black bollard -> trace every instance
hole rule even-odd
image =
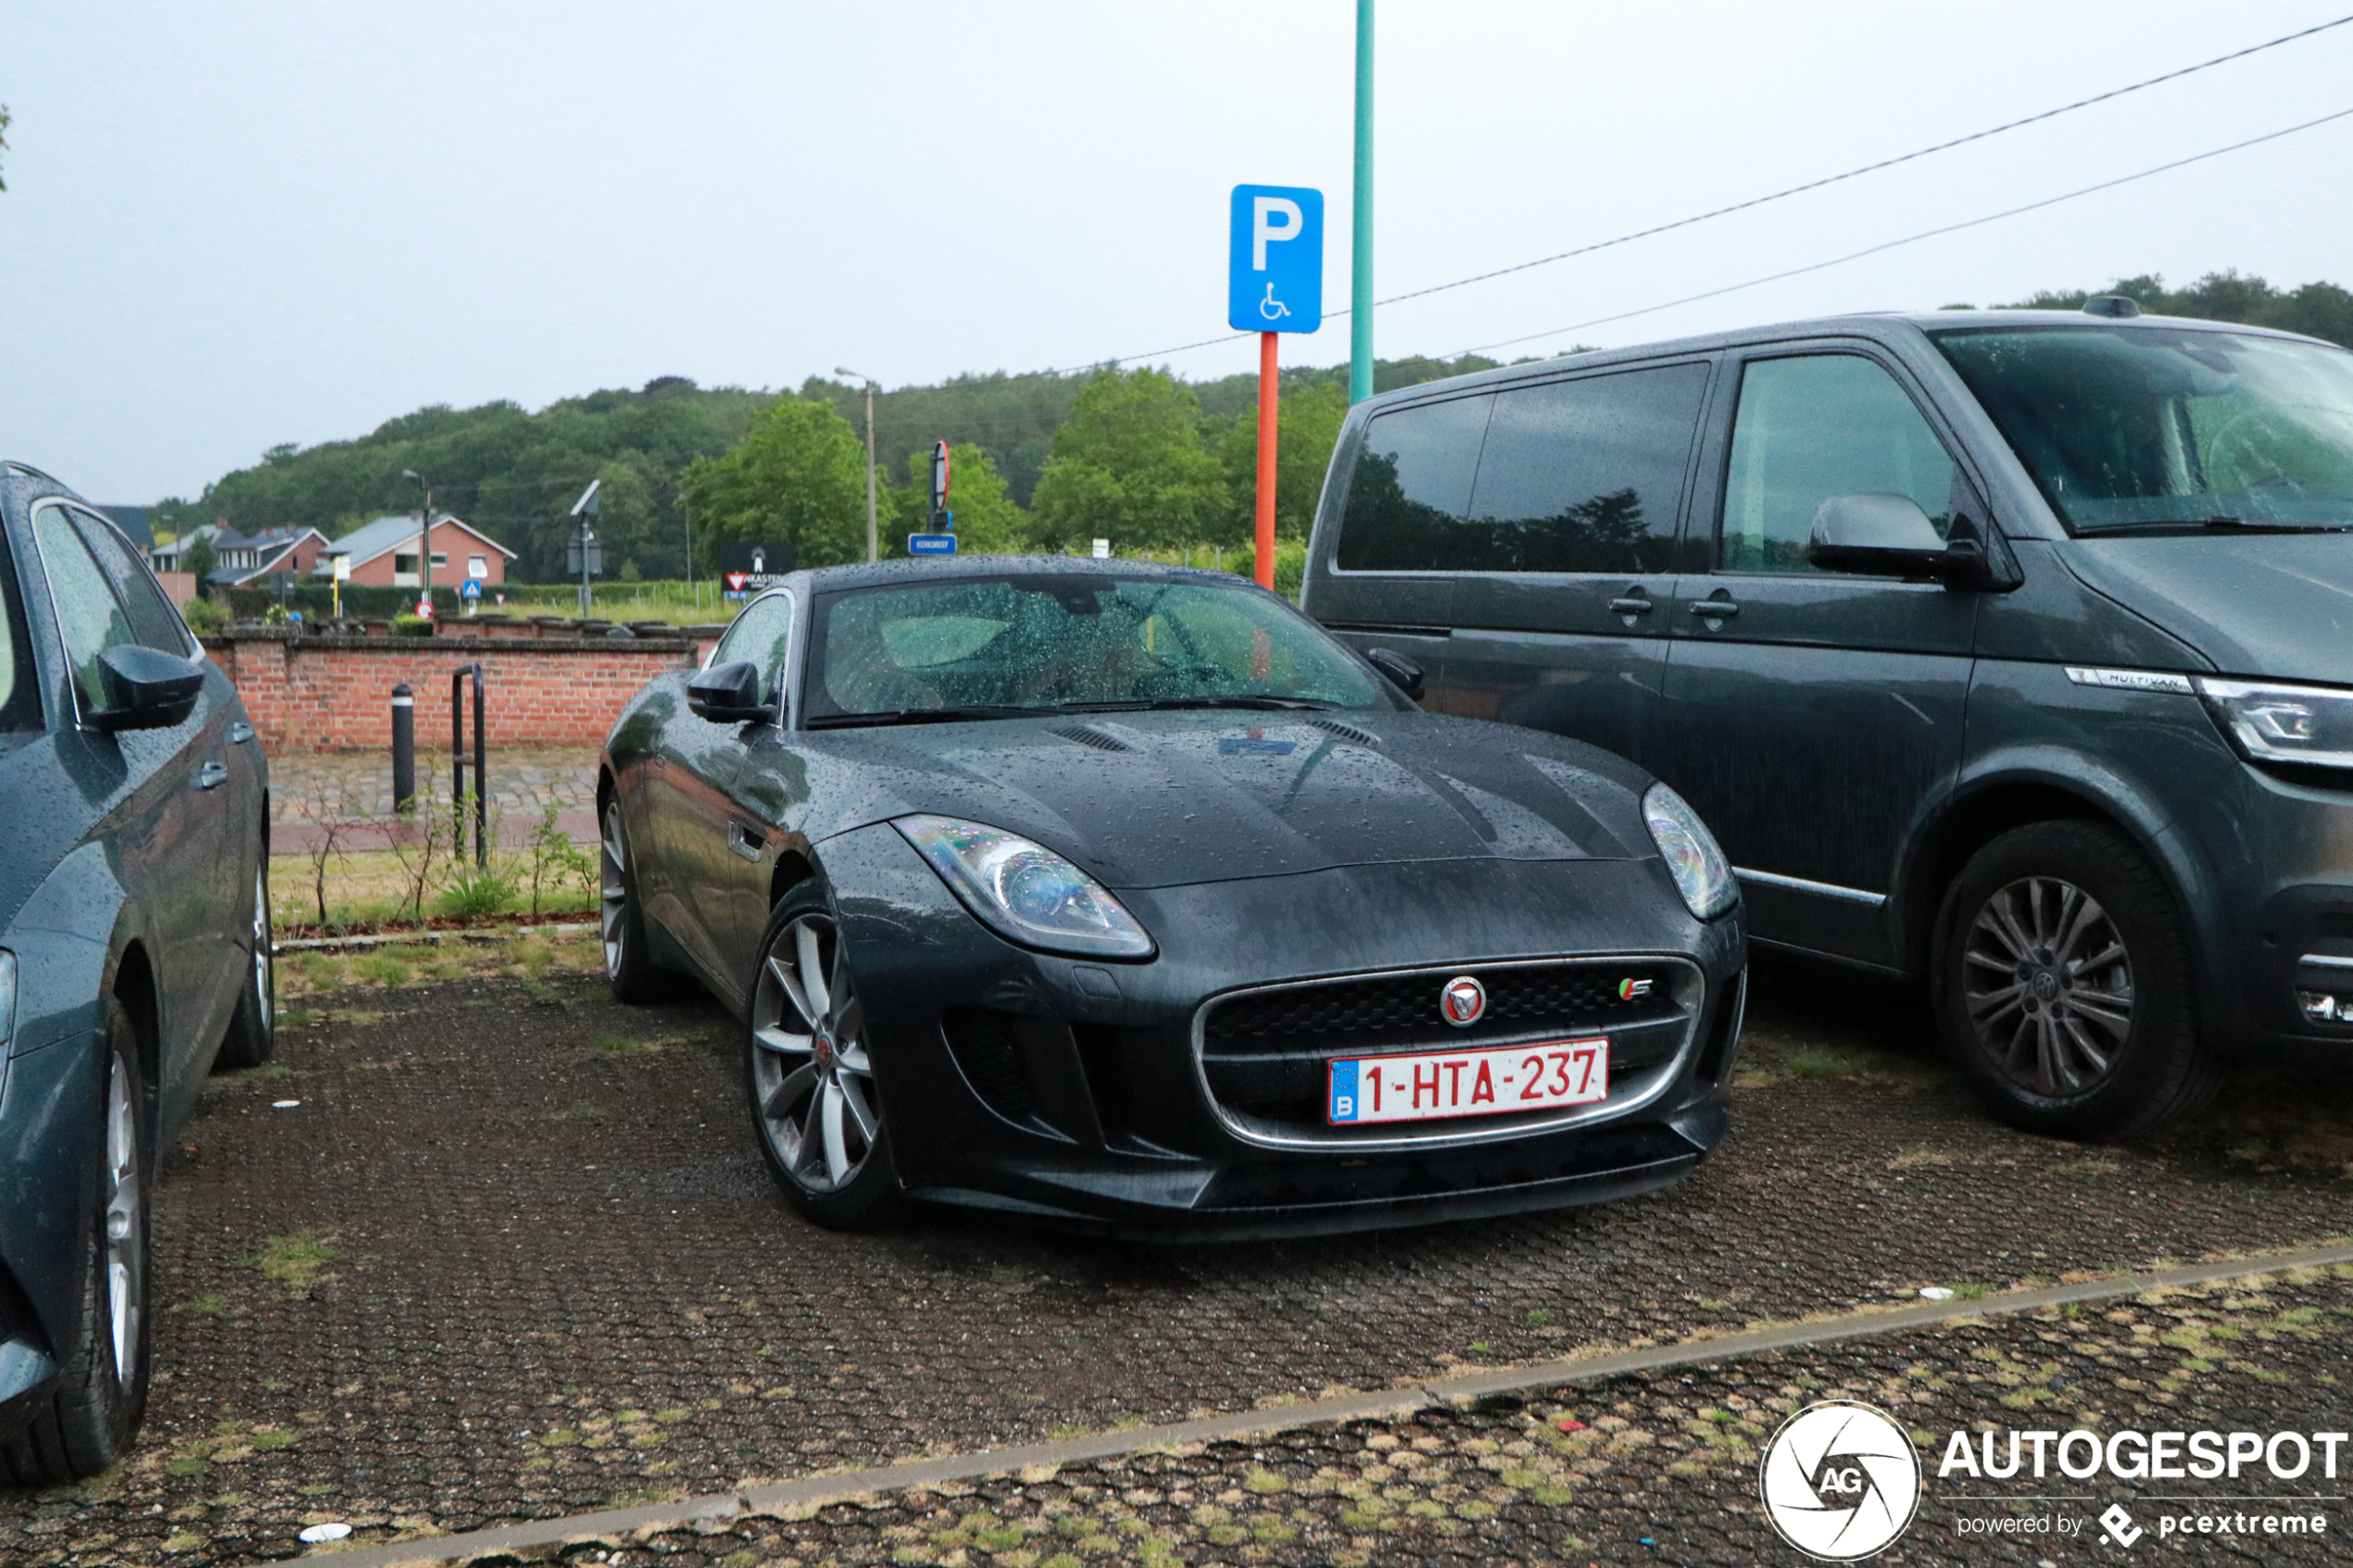
[[[394,806],[396,813],[411,810],[415,793],[415,749],[413,696],[410,686],[404,683],[396,684],[392,690],[392,723]]]

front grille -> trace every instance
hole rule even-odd
[[[1254,993],[1214,1005],[1204,1024],[1204,1046],[1212,1055],[1231,1051],[1256,1053],[1270,1045],[1315,1046],[1328,1041],[1357,1045],[1393,1044],[1423,1039],[1449,1045],[1535,1030],[1575,1029],[1658,1015],[1673,1007],[1669,977],[1662,966],[1639,962],[1599,967],[1587,963],[1441,972],[1327,983]],[[1450,1025],[1441,1009],[1441,993],[1456,973],[1469,973],[1487,989],[1487,1009],[1478,1022],[1466,1029]],[[1643,997],[1622,996],[1628,981],[1650,983]]]
[[[1611,1109],[1642,1099],[1664,1087],[1697,1030],[1704,988],[1691,966],[1679,960],[1591,960],[1417,972],[1271,988],[1209,1003],[1200,1023],[1202,1080],[1219,1111],[1243,1134],[1280,1141],[1352,1142],[1487,1132],[1503,1138],[1528,1125],[1560,1120],[1559,1112],[1343,1127],[1327,1123],[1324,1098],[1333,1060],[1395,1052],[1461,1050],[1591,1034],[1605,1034],[1611,1041]],[[1453,977],[1466,974],[1479,980],[1488,1004],[1477,1024],[1458,1028],[1444,1019],[1440,996]]]

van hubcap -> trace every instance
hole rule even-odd
[[[1979,1042],[1996,1069],[2012,1082],[2044,1097],[2073,1096],[2093,1088],[2108,1077],[2130,1035],[2134,1003],[2130,958],[2120,933],[2102,906],[2082,889],[2058,878],[2031,876],[2007,884],[1989,897],[1972,921],[1963,958],[1963,997]]]
[[[144,1298],[143,1280],[145,1262],[137,1115],[128,1074],[119,1058],[113,1063],[110,1074],[107,1130],[107,1198],[104,1217],[104,1263],[117,1386],[128,1389],[135,1376]]]

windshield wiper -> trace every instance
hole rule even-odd
[[[875,726],[1034,717],[1052,710],[1010,706],[966,706],[932,709],[910,709],[812,716],[804,720],[805,729],[862,726]]]
[[[2086,526],[2081,531],[2086,536],[2112,537],[2191,531],[2276,534],[2343,533],[2353,525],[2339,523],[2303,524],[2253,520],[2232,514],[2220,514],[2207,517],[2160,520],[2101,526]]]
[[[1060,705],[1056,710],[1076,712],[1108,712],[1229,709],[1259,710],[1329,710],[1340,705],[1327,701],[1267,695],[1235,695],[1219,696],[1196,696],[1068,703]]]

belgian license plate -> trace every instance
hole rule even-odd
[[[1402,1122],[1529,1111],[1599,1102],[1607,1098],[1609,1043],[1604,1036],[1453,1052],[1405,1054],[1332,1061],[1328,1072],[1327,1119],[1331,1125]]]

